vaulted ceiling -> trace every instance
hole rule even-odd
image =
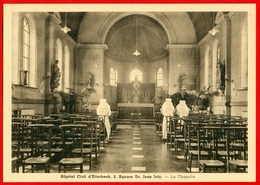
[[[217,12],[187,12],[193,24],[195,32],[196,32],[196,38],[197,42],[198,42],[207,35],[209,30],[213,27],[213,14],[215,19]],[[67,33],[73,38],[73,40],[77,41],[77,38],[80,27],[84,17],[87,16],[87,12],[67,12],[67,26],[71,28],[71,31]],[[61,20],[61,24],[59,24],[63,27],[65,23],[65,12],[60,12]]]
[[[106,24],[113,15],[112,13],[74,12],[67,12],[66,15],[63,11],[60,15],[61,21],[60,27],[64,27],[65,23],[65,18],[67,15],[66,24],[71,30],[68,34],[75,42],[84,43],[100,43],[108,45],[107,55],[120,60],[136,60],[137,57],[132,54],[136,49],[142,54],[137,59],[148,61],[161,58],[166,56],[168,52],[165,48],[167,44],[195,44],[202,40],[214,26],[214,22],[217,12],[165,12],[159,14],[164,22],[159,23],[160,19],[156,20],[152,17],[155,13],[148,14],[148,16],[144,14],[125,14],[118,19],[110,20],[112,24]],[[96,41],[100,35],[101,29],[105,30],[104,25],[108,27],[103,40]],[[170,25],[171,29],[164,27],[163,23]],[[169,40],[170,36],[175,39]]]

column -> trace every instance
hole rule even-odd
[[[46,18],[45,29],[45,44],[46,42],[45,49],[46,56],[45,61],[45,77],[49,77],[47,78],[45,78],[45,106],[44,111],[45,113],[49,113],[50,111],[50,105],[52,98],[50,95],[51,91],[50,84],[51,77],[50,79],[51,73],[51,64],[53,61],[54,57],[54,53],[53,48],[55,45],[54,43],[53,32],[54,27],[51,25],[53,24],[52,22],[54,14],[55,13],[49,13],[48,17]]]
[[[231,104],[230,106],[231,100],[231,22],[229,17],[227,13],[224,13],[224,20],[222,24],[223,36],[223,59],[225,62],[225,98],[226,96],[225,105],[225,114],[231,115]]]

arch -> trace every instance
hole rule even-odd
[[[68,45],[65,45],[64,50],[64,66],[63,64],[64,68],[64,88],[70,88],[70,53]]]
[[[138,14],[145,15],[155,20],[162,26],[166,33],[169,41],[169,44],[176,43],[177,41],[176,35],[174,30],[172,26],[168,20],[162,13],[156,12],[152,13],[146,12],[138,12]],[[108,32],[113,25],[119,20],[127,16],[136,14],[137,13],[128,12],[124,13],[117,12],[113,13],[106,19],[106,20],[102,26],[98,35],[98,43],[105,43],[105,39]]]
[[[225,16],[223,12],[222,12],[218,12],[216,15],[216,17],[214,21],[216,24],[220,24],[223,20],[224,22]]]
[[[29,72],[29,86],[34,87],[36,87],[36,80],[37,66],[37,56],[36,58],[37,49],[36,51],[37,45],[36,30],[37,30],[34,17],[33,16],[31,13],[26,13],[24,17],[27,19],[30,31],[30,37],[29,35],[30,42],[29,40],[30,46],[30,59],[28,68]]]
[[[130,74],[130,82],[133,82],[135,80],[136,76],[141,83],[142,81],[142,73],[139,69],[135,69],[131,71]]]
[[[61,22],[61,17],[59,12],[54,12],[54,16],[56,17],[59,22],[60,24]]]

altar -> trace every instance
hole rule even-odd
[[[150,119],[154,117],[154,104],[150,103],[118,103],[117,109],[118,113],[118,118],[121,119],[129,119],[131,118],[130,113],[141,113],[141,118],[146,119]]]

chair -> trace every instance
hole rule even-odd
[[[194,165],[193,163],[195,159],[196,161],[197,159],[198,163],[200,158],[205,159],[209,159],[210,155],[210,149],[208,144],[204,142],[204,148],[199,151],[198,142],[198,136],[197,132],[199,127],[202,126],[204,126],[204,120],[200,118],[194,118],[194,117],[189,120],[185,120],[185,122],[187,125],[187,132],[185,137],[187,138],[186,148],[185,155],[186,160],[188,157],[188,165],[187,170],[190,172],[197,170],[197,168],[194,169]],[[198,171],[199,171],[199,167],[198,166]]]
[[[180,122],[182,119],[183,118],[172,116],[170,117],[169,118],[169,129],[167,135],[167,144],[169,140],[170,142],[170,147],[173,151],[174,150],[175,154],[178,154],[178,151],[180,151],[178,147],[179,142],[184,142],[184,132],[182,123]],[[174,144],[174,148],[173,147]]]
[[[130,113],[131,117],[131,122],[133,127],[135,124],[136,122],[139,128],[141,125],[141,113]]]
[[[199,165],[199,171],[205,173],[208,168],[208,172],[209,172],[213,169],[219,171],[217,170],[222,169],[224,173],[225,171],[226,173],[226,166],[222,161],[214,159],[209,159],[211,158],[205,159],[201,159],[201,155],[202,151],[206,150],[210,150],[207,143],[212,142],[216,143],[215,144],[215,151],[218,152],[218,143],[216,142],[218,139],[218,133],[221,128],[222,127],[210,126],[204,126],[200,127],[200,125],[197,129],[198,147],[198,151],[199,151],[198,155]]]
[[[12,151],[13,159],[12,157],[13,163],[13,167],[19,167],[21,162],[22,161],[30,157],[35,155],[36,149],[36,148],[32,146],[30,132],[31,132],[31,128],[27,126],[24,122],[18,122],[22,120],[18,119],[14,122],[14,120],[13,119],[12,126]],[[15,170],[14,168],[14,170],[19,172],[19,169]]]
[[[100,149],[100,140],[98,130],[99,124],[98,126],[98,121],[96,120],[94,121],[75,121],[74,124],[86,125],[91,124],[93,127],[93,131],[92,136],[93,138],[86,137],[84,138],[83,147],[86,148],[90,148],[94,149],[95,155],[95,159],[97,160],[99,150],[100,151],[99,147]],[[76,152],[73,149],[72,153]]]
[[[102,140],[103,142],[103,146],[104,148],[106,143],[107,143],[106,139],[107,135],[107,132],[105,127],[104,118],[103,116],[91,115],[88,116],[83,119],[83,121],[92,121],[96,122],[95,129],[96,127],[97,133],[97,140],[98,148],[98,152],[100,152],[100,144]]]
[[[55,158],[57,155],[58,160],[62,159],[63,155],[63,148],[60,148],[62,147],[56,144],[57,143],[58,143],[62,141],[61,134],[61,129],[55,125],[55,126],[50,129],[50,148],[45,148],[41,150],[41,156],[45,155],[43,154],[48,154],[50,152],[51,157],[53,154],[54,156]]]
[[[160,116],[160,112],[156,112],[154,113],[155,117],[155,128],[157,131],[158,133],[159,129],[159,124]]]
[[[64,158],[59,161],[59,173],[60,173],[62,169],[62,167],[65,174],[67,170],[67,167],[79,166],[80,172],[81,173],[83,173],[83,171],[84,155],[89,155],[89,166],[90,166],[89,170],[91,170],[92,156],[91,157],[92,152],[92,148],[84,148],[84,143],[86,139],[90,139],[91,144],[92,143],[93,135],[93,124],[83,124],[85,125],[77,124],[70,124],[66,125],[60,125],[61,130],[62,128],[62,133],[63,145],[65,146],[66,139],[67,139],[66,135],[66,131],[68,130],[73,132],[74,143],[74,147],[72,151],[73,156]]]
[[[21,159],[20,156],[20,151],[21,135],[22,127],[23,123],[19,122],[12,122],[12,160],[12,173],[16,173],[15,172],[19,173],[19,168]]]
[[[107,135],[105,126],[104,119],[103,117],[98,117],[97,124],[97,129],[98,141],[99,139],[98,144],[99,144],[98,149],[100,153],[100,145],[101,141],[103,142],[103,146],[104,148],[106,143],[107,143],[106,139]]]
[[[117,128],[117,113],[115,112],[113,112],[110,117],[111,130],[111,134],[114,135],[116,134]]]
[[[246,154],[248,149],[247,142],[247,127],[243,127],[239,126],[241,127],[229,127],[227,131],[227,139],[229,144],[227,150],[243,152],[243,155],[240,154],[237,159],[233,160],[228,160],[227,163],[227,167],[229,173],[231,167],[234,167],[235,171],[235,172],[239,172],[239,169],[242,169],[244,172],[248,167],[248,161],[247,156]],[[238,136],[237,133],[240,133]]]
[[[31,131],[31,147],[35,147],[37,150],[37,151],[42,149],[43,146],[47,146],[47,148],[50,149],[50,128],[55,126],[51,124],[33,124],[28,126],[32,128]],[[35,156],[29,158],[22,161],[22,166],[23,174],[25,171],[25,167],[30,165],[31,167],[32,172],[33,174],[35,169],[40,169],[37,167],[43,166],[46,174],[50,172],[50,150],[49,150],[48,155],[44,157],[40,156],[37,156],[38,153],[35,154]]]

